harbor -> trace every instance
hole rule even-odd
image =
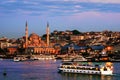
[[[120,76],[120,68],[119,70],[120,63],[118,62],[112,62],[113,66],[113,75],[104,75],[88,74],[84,74],[68,73],[58,73],[58,69],[59,65],[63,62],[60,60],[55,60],[57,61],[51,60],[44,60],[38,61],[40,60],[30,61],[15,62],[11,59],[0,60],[0,79],[3,80],[75,80],[73,79],[78,80],[119,80]],[[6,74],[7,75],[3,75],[4,71]],[[100,63],[106,63],[104,62],[97,62]]]

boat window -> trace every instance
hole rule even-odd
[[[86,66],[84,63],[83,66]]]
[[[72,63],[64,63],[61,65],[72,65]]]
[[[108,68],[104,67],[104,71],[107,71],[107,69]]]
[[[96,74],[99,74],[97,71]]]
[[[89,71],[88,72],[89,74]]]

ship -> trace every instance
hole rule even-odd
[[[27,60],[27,58],[22,56],[16,56],[18,57],[14,57],[13,60],[14,62],[25,61]]]
[[[83,62],[81,61],[87,61],[87,59],[86,59],[81,55],[76,55],[72,56],[74,55],[70,55],[65,57],[62,59],[62,62],[81,62],[79,61]]]
[[[95,65],[87,63],[83,63],[69,62],[65,62],[61,64],[60,65],[58,68],[58,72],[63,73],[76,73],[87,74],[91,74],[106,75],[112,75],[113,73],[113,66],[111,62],[107,62],[107,63],[103,65],[95,64]]]

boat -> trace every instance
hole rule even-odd
[[[73,60],[73,58],[69,57],[65,57],[61,60],[64,62],[69,62]]]
[[[86,59],[82,56],[78,55],[80,56],[74,58],[72,61],[76,62],[76,61],[80,62],[78,61],[87,61],[87,59]]]
[[[26,57],[20,56],[16,56],[18,57],[14,57],[13,61],[17,62],[22,61],[26,61],[28,59]]]
[[[35,60],[39,60],[37,56],[33,55],[31,55],[31,57],[30,55],[28,59],[34,61]]]
[[[74,61],[72,62],[77,61],[87,61],[87,59],[86,59],[81,55],[74,55],[76,56],[69,55],[71,56],[67,56],[62,59],[63,62],[69,62]]]
[[[0,58],[0,61],[4,59],[2,58]]]
[[[41,55],[36,57],[38,58],[36,59],[41,60],[55,60],[55,56],[53,55]]]
[[[99,65],[97,64],[95,65],[87,63],[82,64],[84,63],[69,62],[65,62],[61,64],[58,68],[58,72],[63,73],[75,73],[88,74],[93,74],[106,75],[112,75],[113,73],[113,68],[112,63],[109,63],[111,62],[104,64],[106,65]]]

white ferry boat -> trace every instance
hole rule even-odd
[[[76,73],[89,74],[93,74],[106,75],[112,75],[113,73],[113,68],[112,63],[109,62],[104,65],[100,66],[102,65],[98,65],[84,64],[79,64],[72,62],[65,62],[67,63],[62,63],[59,68],[58,67],[59,72],[70,73]]]

